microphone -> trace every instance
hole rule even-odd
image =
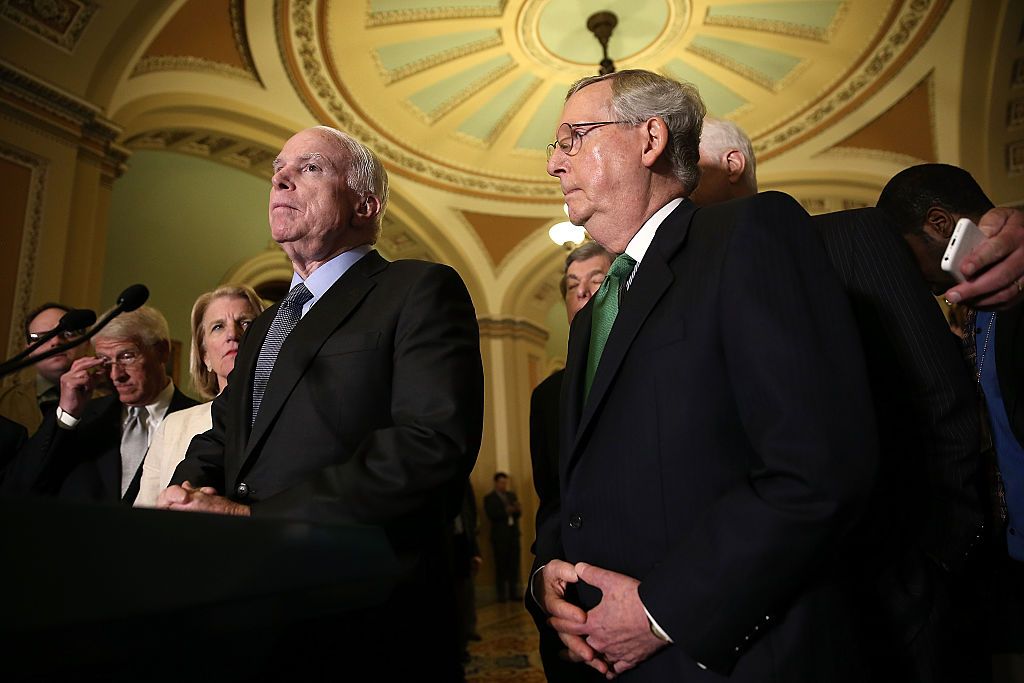
[[[84,335],[65,344],[59,345],[37,356],[30,358],[25,358],[30,349],[0,365],[0,377],[10,374],[27,366],[81,345],[90,339],[110,322],[115,317],[123,312],[136,310],[144,304],[148,298],[149,292],[148,288],[141,284],[135,284],[125,289],[120,295],[114,308],[109,312]],[[80,314],[84,313],[91,314],[94,322],[95,312],[82,310],[70,318],[69,323],[76,323],[84,319]],[[61,326],[73,311],[62,317],[60,323],[50,336],[59,333]]]
[[[89,309],[73,309],[62,316],[56,332],[82,330],[86,329],[95,323],[97,318],[96,313]]]
[[[117,301],[117,305],[121,310],[118,312],[130,312],[136,310],[147,301],[149,294],[149,289],[144,285],[140,284],[136,284],[128,287],[122,292]]]

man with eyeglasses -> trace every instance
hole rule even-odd
[[[73,361],[89,351],[86,344],[39,361],[33,365],[35,372],[27,371],[9,377],[0,391],[0,415],[24,426],[30,435],[38,429],[45,413],[54,409],[59,398],[59,382],[61,375],[69,369]],[[34,344],[45,334],[56,328],[61,318],[72,309],[60,303],[48,302],[33,309],[25,316],[24,331],[26,347]],[[82,331],[66,331],[55,336],[41,346],[31,355],[38,355],[79,336]]]
[[[93,338],[96,355],[77,358],[59,378],[59,401],[52,411],[44,415],[41,427],[7,469],[3,485],[5,493],[45,495],[71,499],[115,502],[119,501],[130,506],[138,492],[142,466],[151,436],[167,414],[197,404],[175,388],[165,370],[170,353],[170,335],[165,317],[153,307],[144,306],[134,311],[121,314]],[[93,391],[104,375],[108,376],[115,393],[102,397],[93,397]]]
[[[860,654],[834,555],[872,489],[877,447],[864,363],[849,305],[805,212],[789,196],[773,192],[699,209],[688,199],[699,179],[698,146],[705,109],[695,88],[650,72],[629,70],[581,80],[569,89],[546,171],[559,179],[571,219],[616,257],[602,286],[572,321],[562,393],[558,506],[540,512],[529,609],[545,613],[572,657],[611,677],[627,672],[634,681],[779,681],[802,682],[865,680]]]

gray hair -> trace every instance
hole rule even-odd
[[[604,80],[610,80],[612,92],[611,111],[616,118],[635,124],[640,124],[656,116],[664,119],[669,130],[668,159],[673,173],[682,183],[686,192],[690,194],[697,185],[700,177],[699,161],[699,144],[706,108],[696,87],[689,83],[681,82],[644,70],[624,70],[601,76],[594,76],[581,79],[571,86],[566,96],[566,100],[583,88]]]
[[[573,262],[582,261],[598,256],[606,256],[610,262],[614,259],[614,255],[609,252],[597,242],[592,240],[589,240],[584,242],[569,253],[565,260],[562,277],[559,284],[562,297],[564,299],[567,293],[567,285],[566,276],[568,269]]]
[[[751,194],[757,194],[756,161],[751,141],[744,131],[731,121],[705,116],[700,145],[706,152],[718,159],[722,153],[734,149],[739,151],[744,155],[746,162],[741,182]]]
[[[142,306],[136,310],[122,313],[96,334],[93,340],[110,339],[134,339],[146,346],[152,346],[162,342],[169,345],[170,337],[168,324],[164,316],[155,308],[148,306]],[[110,312],[109,309],[104,315]]]
[[[373,244],[379,239],[382,219],[386,209],[389,193],[389,181],[387,172],[377,155],[369,148],[343,131],[327,126],[315,126],[314,128],[334,136],[342,145],[350,155],[351,163],[347,176],[348,187],[361,196],[368,194],[375,196],[380,203],[380,210],[375,218]]]

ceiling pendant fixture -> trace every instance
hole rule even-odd
[[[618,22],[617,16],[609,11],[602,11],[591,15],[587,21],[587,27],[594,35],[602,47],[603,57],[600,63],[599,75],[606,75],[616,72],[616,67],[608,55],[608,42]]]

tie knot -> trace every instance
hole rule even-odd
[[[301,308],[304,304],[310,300],[313,296],[304,283],[300,283],[292,288],[282,303],[285,305],[297,307]]]
[[[620,279],[627,277],[631,274],[636,265],[636,261],[628,255],[624,253],[615,258],[609,270],[609,274],[613,277]]]

